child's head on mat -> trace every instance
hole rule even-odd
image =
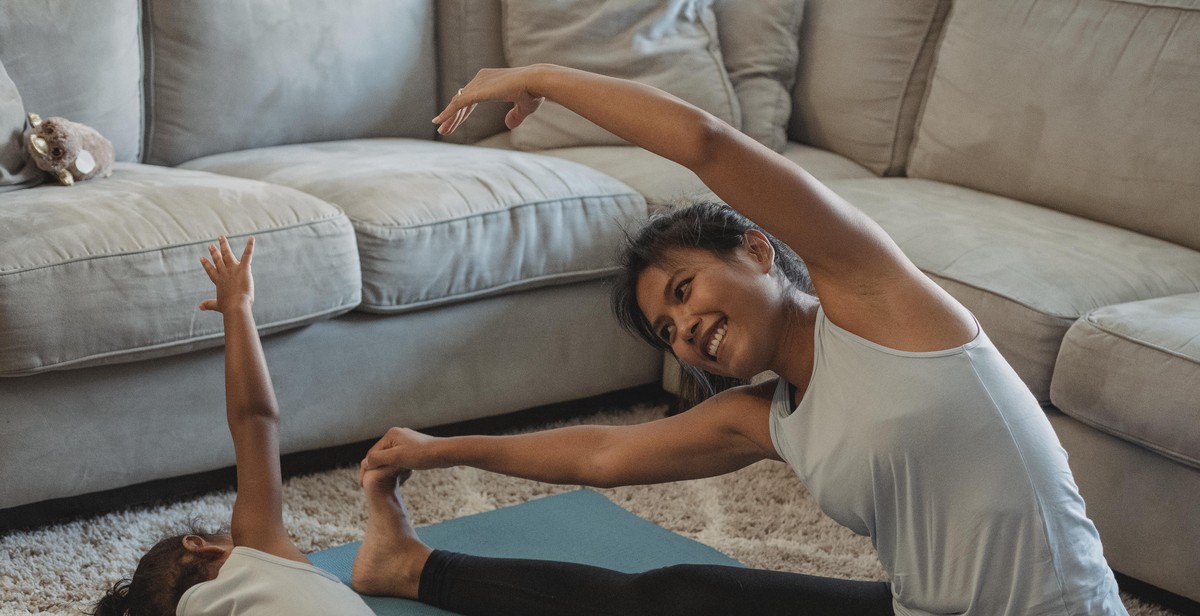
[[[94,615],[151,614],[173,614],[182,594],[196,584],[214,578],[228,552],[233,546],[232,537],[226,533],[209,533],[193,525],[187,532],[173,535],[159,541],[141,557],[131,578],[123,579],[114,584],[97,604]],[[212,550],[213,546],[224,548],[219,552]]]

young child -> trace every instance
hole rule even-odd
[[[251,268],[254,240],[249,237],[240,260],[234,255],[226,238],[219,237],[219,247],[209,245],[211,260],[201,257],[201,263],[216,288],[216,298],[203,301],[199,309],[221,312],[224,321],[227,421],[236,451],[237,489],[229,534],[190,533],[162,539],[141,558],[132,578],[117,582],[95,606],[94,615],[168,616],[223,615],[374,615],[361,598],[332,575],[313,566],[288,536],[282,520],[282,491],[278,433],[280,417],[251,308],[255,298]]]

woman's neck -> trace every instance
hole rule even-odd
[[[789,294],[774,359],[772,370],[798,389],[797,397],[802,396],[808,385],[811,376],[814,360],[814,332],[817,312],[821,303],[816,297],[797,291]]]

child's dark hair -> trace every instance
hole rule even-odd
[[[115,583],[93,607],[92,616],[173,616],[176,612],[176,607],[184,592],[196,584],[207,580],[207,564],[202,558],[186,557],[189,553],[183,546],[183,539],[189,535],[197,535],[207,540],[213,538],[215,534],[199,531],[193,523],[188,532],[165,538],[156,543],[139,561],[132,578],[123,579]]]
[[[686,248],[707,250],[723,259],[731,259],[736,249],[742,245],[747,231],[757,230],[763,233],[773,247],[775,269],[781,273],[791,285],[806,293],[813,294],[811,279],[806,266],[794,251],[757,225],[725,204],[714,201],[702,201],[653,215],[635,235],[627,234],[625,246],[619,258],[621,270],[613,284],[611,300],[614,313],[624,328],[656,347],[671,352],[670,348],[656,333],[637,303],[636,288],[641,273],[649,267],[669,263],[671,249]],[[680,410],[685,410],[718,392],[743,383],[739,379],[714,375],[680,361],[684,375],[681,383]]]

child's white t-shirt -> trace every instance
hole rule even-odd
[[[286,559],[244,546],[236,546],[232,551],[214,579],[191,587],[182,596],[176,610],[177,616],[211,616],[274,615],[285,614],[299,616],[307,614],[319,615],[374,616],[373,612],[356,593],[331,574],[312,565]]]

